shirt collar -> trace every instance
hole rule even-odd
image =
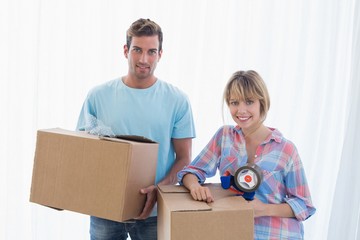
[[[281,132],[275,128],[273,128],[269,127],[270,131],[271,129],[271,134],[266,138],[268,139],[265,139],[264,143],[267,143],[271,141],[272,140],[278,143],[282,143],[281,142],[283,138],[283,136]]]
[[[283,136],[281,132],[275,128],[267,127],[271,130],[271,134],[264,140],[263,144],[269,143],[272,140],[278,143],[281,143]],[[234,129],[238,132],[243,136],[244,136],[242,131],[240,127],[237,124]]]

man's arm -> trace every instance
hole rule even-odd
[[[176,156],[174,164],[171,169],[167,176],[158,183],[158,185],[163,185],[176,184],[177,182],[177,173],[181,170],[191,162],[192,140],[191,138],[186,138],[182,139],[172,139]]]
[[[183,139],[172,139],[176,156],[174,164],[171,169],[167,176],[158,183],[160,185],[164,185],[173,184],[177,183],[177,173],[187,165],[190,163],[191,159],[192,142],[192,138],[185,138]],[[152,185],[148,187],[140,190],[142,194],[147,194],[147,199],[143,211],[137,219],[146,219],[150,214],[157,200],[157,190],[156,186]]]

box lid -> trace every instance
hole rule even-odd
[[[207,211],[214,210],[212,211],[233,210],[239,210],[252,209],[251,205],[243,204],[247,201],[241,197],[236,195],[232,192],[228,190],[222,189],[221,184],[215,183],[210,184],[205,184],[210,190],[214,198],[214,202],[208,203],[201,201],[194,201],[190,194],[183,194],[190,191],[183,186],[177,185],[159,185],[158,188],[161,193],[163,193],[163,197],[167,199],[167,204],[171,211]]]

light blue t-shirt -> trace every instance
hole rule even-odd
[[[87,131],[97,129],[93,132],[100,134],[107,134],[112,133],[116,135],[139,135],[153,140],[159,143],[158,159],[156,177],[156,184],[165,177],[173,165],[175,160],[175,155],[173,145],[171,139],[191,138],[195,138],[195,131],[193,117],[191,107],[187,96],[175,86],[158,79],[151,87],[144,89],[131,88],[125,85],[122,80],[119,78],[93,88],[89,93],[83,105],[77,124],[77,130],[83,130]]]

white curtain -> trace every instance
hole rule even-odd
[[[251,0],[186,0],[180,1],[158,0],[139,0],[131,1],[109,0],[100,1],[94,0],[0,0],[0,133],[0,239],[8,240],[27,239],[42,240],[89,239],[89,216],[67,211],[60,212],[28,202],[37,129],[57,127],[74,130],[81,105],[89,88],[127,73],[127,64],[122,52],[126,30],[132,22],[141,17],[153,19],[162,26],[164,33],[164,53],[156,72],[158,77],[183,89],[189,95],[195,117],[197,136],[194,140],[193,153],[194,158],[223,123],[221,104],[222,91],[227,80],[234,71],[252,69],[260,73],[268,85],[271,97],[271,106],[266,125],[277,128],[298,147],[307,175],[314,203],[317,208],[316,214],[305,221],[305,239],[323,240],[360,239],[360,199],[359,182],[360,129],[357,125],[360,120],[360,3],[355,0]],[[224,111],[225,123],[231,123],[231,118]],[[210,182],[219,181],[216,176]]]
[[[360,194],[359,190],[360,182],[360,176],[358,172],[360,169],[360,162],[357,160],[360,155],[360,129],[358,125],[360,118],[360,110],[359,106],[360,100],[360,56],[359,52],[360,48],[360,1],[355,2],[354,10],[358,13],[352,16],[353,20],[351,44],[349,44],[351,51],[349,67],[349,78],[350,82],[348,91],[347,118],[344,131],[344,141],[340,144],[341,152],[340,164],[337,170],[336,181],[334,192],[332,208],[330,212],[329,231],[328,235],[330,240],[343,239],[360,239]]]

